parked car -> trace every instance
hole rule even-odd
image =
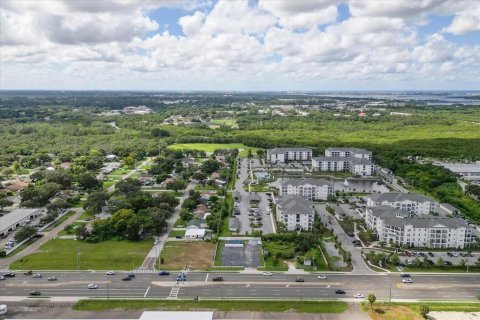
[[[220,276],[216,276],[218,277],[213,277],[213,279],[211,279],[215,282],[220,282],[224,281],[224,278]]]
[[[410,276],[410,274],[404,273],[402,273],[401,276],[403,278],[409,278]]]
[[[434,257],[434,254],[432,252],[428,252],[428,254],[430,257]]]
[[[303,278],[296,278],[295,282],[300,282],[301,283],[305,282]]]
[[[86,287],[89,289],[98,289],[98,285],[94,284],[90,284]]]
[[[31,296],[40,296],[41,294],[41,292],[37,290],[33,290],[35,291],[32,291],[28,294]]]
[[[352,232],[349,232],[348,235],[349,237],[353,237],[356,235]]]
[[[6,279],[5,276],[1,275],[0,276],[0,280],[5,280]]]
[[[447,254],[449,257],[453,257],[453,254],[451,252],[447,252]]]
[[[113,271],[108,271],[107,270],[106,275],[114,275],[117,274]]]
[[[38,273],[37,274],[33,274],[32,277],[33,278],[42,278],[42,274]]]
[[[448,261],[444,261],[444,266],[451,266],[452,264],[452,262]]]
[[[335,292],[337,294],[345,294],[346,292],[344,290],[340,289],[336,289]]]
[[[326,275],[320,275],[319,274],[318,279],[323,279],[321,280],[327,279]]]
[[[364,295],[360,293],[356,293],[355,295],[354,293],[354,298],[364,298]]]
[[[57,280],[56,276],[51,276],[50,278],[49,276],[47,280],[50,281],[56,281]]]
[[[32,271],[30,269],[29,271],[25,271],[24,274],[25,275],[32,275]]]
[[[179,235],[175,236],[176,239],[182,239],[183,237]]]
[[[163,271],[165,270],[159,272],[159,276],[167,276],[171,274],[167,271]]]

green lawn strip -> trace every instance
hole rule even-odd
[[[187,230],[171,230],[170,234],[169,232],[169,237],[183,236],[182,237],[185,235],[185,231]]]
[[[417,310],[420,305],[428,305],[431,311],[456,311],[463,312],[461,311],[468,312],[480,312],[480,302],[461,302],[457,303],[453,302],[432,302],[424,301],[426,302],[410,303],[391,303],[395,305],[400,305],[407,306],[411,308],[415,308]]]
[[[70,217],[74,214],[75,214],[75,211],[71,210],[69,211],[59,219],[47,228],[46,227],[45,231],[50,231],[64,222]]]
[[[176,222],[175,221],[174,227],[178,227],[180,226],[187,227],[188,222],[183,220],[179,218]]]
[[[58,235],[60,236],[65,235],[74,235],[75,233],[75,227],[79,226],[80,225],[84,225],[87,223],[81,222],[76,222],[72,223],[72,227],[73,226],[70,230],[70,232],[68,232],[64,230],[60,231]]]
[[[116,241],[112,240],[96,243],[90,243],[68,239],[54,239],[49,241],[40,248],[43,252],[31,254],[13,263],[10,268],[16,270],[76,270],[77,262],[77,247],[80,251],[80,269],[83,270],[131,270],[136,268],[141,265],[145,257],[152,246],[152,240],[149,239],[137,242],[125,241]]]
[[[139,310],[143,309],[156,310],[190,311],[201,310],[232,311],[271,312],[313,313],[342,313],[348,309],[347,303],[339,301],[275,301],[241,300],[237,301],[229,300],[218,301],[212,300],[190,301],[140,300],[81,300],[74,305],[73,310],[92,311],[98,311],[115,309],[130,310]]]
[[[259,148],[245,146],[244,144],[240,143],[216,144],[218,143],[184,143],[182,144],[174,144],[169,146],[168,148],[176,150],[199,150],[212,153],[217,149],[243,149],[239,153],[239,157],[246,157],[248,154],[248,150],[251,149],[254,156]]]
[[[88,211],[84,211],[80,217],[79,216],[78,220],[90,220],[94,219],[94,215]]]
[[[215,257],[214,266],[222,266],[222,252],[224,247],[224,243],[223,241],[219,241],[217,244]]]

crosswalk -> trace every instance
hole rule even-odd
[[[166,298],[169,299],[176,299],[178,298],[178,294],[180,290],[180,286],[178,285],[174,285],[176,286],[173,286],[168,297]]]
[[[149,274],[157,273],[157,271],[149,269],[136,269],[131,272],[136,273],[151,273]]]

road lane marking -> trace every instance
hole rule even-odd
[[[145,294],[144,295],[145,298],[147,296],[149,291],[151,287],[149,286],[146,290]]]
[[[207,273],[205,280],[206,283],[208,281],[209,273]]]

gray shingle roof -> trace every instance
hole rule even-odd
[[[281,211],[288,214],[290,213],[311,214],[314,212],[313,206],[312,202],[300,196],[294,195],[285,195],[277,199],[277,204]]]
[[[351,157],[330,157],[323,156],[319,157],[316,157],[312,158],[313,160],[318,161],[340,161],[351,162],[355,164],[362,165],[371,165],[371,163],[368,159]]]
[[[379,218],[384,221],[386,225],[394,226],[399,228],[403,227],[407,225],[411,225],[415,228],[429,228],[440,227],[457,228],[462,227],[469,228],[463,220],[456,218],[447,218],[430,215],[426,215],[409,217],[404,211],[387,206],[381,205],[383,206],[372,207],[374,208],[368,208],[374,216]],[[405,218],[396,217],[397,214],[405,216]]]
[[[310,148],[292,147],[290,148],[287,147],[285,148],[279,148],[267,149],[267,154],[271,154],[284,153],[290,151],[295,151],[299,152],[299,151],[303,152],[307,151],[312,152],[312,149]]]
[[[326,148],[326,150],[331,151],[349,151],[355,153],[367,154],[371,154],[371,152],[365,149],[357,148],[353,148],[335,147],[328,147],[330,148]]]
[[[319,186],[325,186],[323,185],[333,186],[333,182],[329,181],[325,179],[317,178],[306,178],[302,179],[296,179],[282,180],[280,183],[281,186],[288,185],[299,186],[307,184]]]
[[[433,200],[422,195],[417,194],[413,193],[382,193],[378,194],[373,194],[368,196],[372,201],[377,202],[381,202],[385,201],[390,202],[397,202],[397,201],[401,202],[407,200],[417,202],[434,202]]]

